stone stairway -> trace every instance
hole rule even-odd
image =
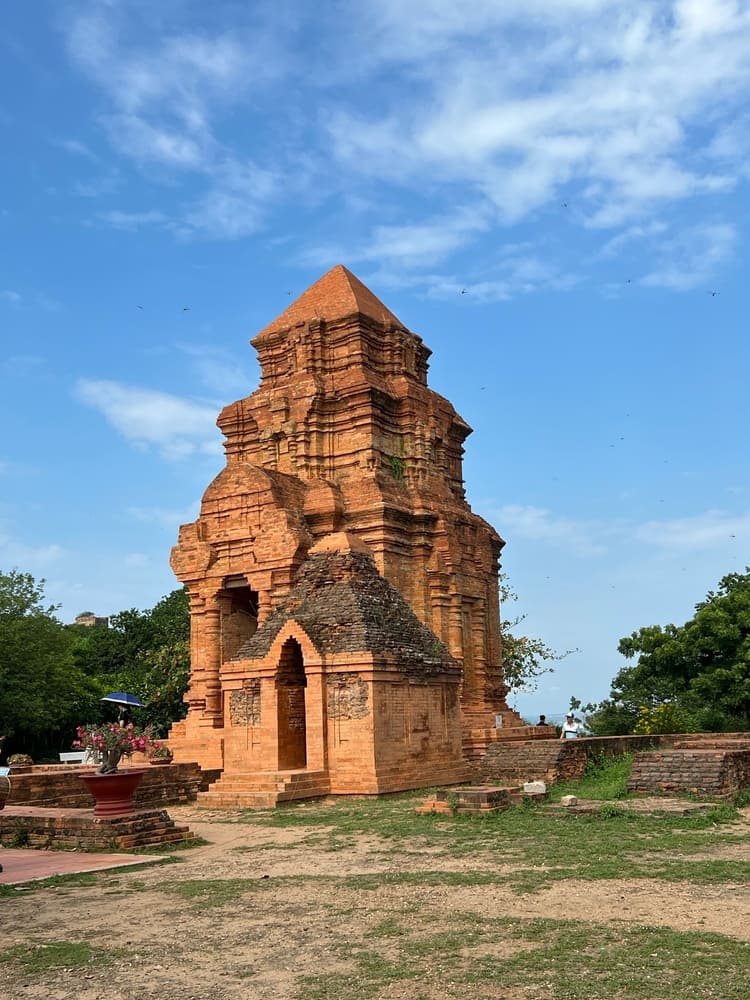
[[[330,791],[330,783],[327,772],[302,770],[224,773],[207,791],[198,793],[197,806],[207,808],[268,808],[287,801],[326,796]]]
[[[141,849],[147,847],[180,843],[194,838],[188,826],[177,826],[165,809],[143,809],[123,816],[95,818],[91,809],[58,809],[19,805],[7,807],[0,814],[0,843],[7,844],[22,833],[28,847],[61,850],[97,850],[101,851]]]

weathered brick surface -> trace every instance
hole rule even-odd
[[[22,842],[27,847],[63,850],[128,850],[150,846],[173,844],[194,838],[187,826],[177,826],[165,810],[140,810],[128,816],[109,818],[96,818],[90,809],[44,809],[31,807],[13,806],[0,811],[0,843],[7,846]]]
[[[261,794],[262,773],[307,769],[326,772],[333,790],[365,793],[432,783],[435,774],[464,773],[460,728],[478,754],[491,738],[497,716],[523,734],[521,719],[507,706],[501,666],[497,572],[502,540],[466,503],[462,475],[463,443],[471,430],[448,402],[427,386],[428,349],[352,274],[340,265],[325,275],[254,339],[263,377],[254,394],[225,407],[217,421],[225,437],[226,467],[205,491],[198,520],[182,527],[171,565],[191,594],[192,664],[187,719],[173,727],[169,740],[178,761],[197,760],[205,767],[224,767],[225,776],[255,773],[257,788],[246,778],[247,794]],[[343,707],[351,701],[343,684],[329,679],[357,673],[368,694],[360,693],[358,718]],[[299,659],[296,672],[282,677],[281,658]],[[324,559],[324,553],[346,551],[346,559]],[[378,573],[361,569],[370,558]],[[258,680],[260,695],[247,685]]]
[[[750,749],[727,750],[717,749],[675,749],[637,754],[634,759],[627,790],[635,792],[671,792],[676,791],[715,796],[727,796],[742,788],[750,788]]]
[[[9,805],[30,805],[57,808],[93,808],[93,799],[78,774],[91,768],[52,765],[34,767],[22,774],[13,774],[11,778],[11,790],[7,801]],[[210,781],[215,779],[218,775],[203,771],[196,763],[149,765],[134,796],[137,808],[152,808],[194,800],[202,789],[207,788]]]
[[[626,752],[633,753],[633,765],[627,789],[634,792],[690,792],[715,796],[729,795],[740,788],[750,787],[750,737],[745,733],[715,735],[685,734],[610,737],[590,737],[567,741],[553,740],[530,742],[499,741],[489,746],[485,756],[474,763],[472,774],[476,780],[485,782],[509,780],[525,781],[538,779],[553,783],[583,776],[588,759],[599,755],[616,756]]]
[[[532,742],[503,741],[492,744],[487,748],[486,755],[474,764],[474,774],[483,781],[494,781],[516,779],[520,781],[541,780],[553,783],[583,776],[589,758],[601,755],[611,757],[656,746],[670,746],[677,736],[648,736],[590,737],[564,741],[557,739],[539,740]]]

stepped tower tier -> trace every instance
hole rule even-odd
[[[472,511],[465,497],[462,469],[464,442],[472,430],[447,400],[427,386],[429,349],[351,272],[340,264],[324,275],[253,339],[261,367],[261,383],[254,393],[225,407],[217,422],[225,437],[226,467],[205,492],[198,521],[182,527],[171,566],[191,592],[193,659],[188,718],[173,735],[184,737],[186,748],[205,744],[205,762],[218,766],[220,734],[227,725],[227,677],[236,690],[237,670],[228,664],[279,606],[287,605],[311,552],[332,537],[354,539],[372,555],[375,566],[461,670],[460,714],[465,733],[494,728],[499,715],[507,728],[522,722],[506,705],[501,663],[498,585],[499,555],[504,543],[496,531]]]

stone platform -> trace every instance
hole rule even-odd
[[[484,785],[439,789],[415,810],[421,814],[438,813],[443,814],[470,813],[492,813],[504,810],[521,801],[523,797],[522,789],[518,786],[496,786]]]
[[[0,813],[0,844],[6,847],[21,846],[59,850],[133,850],[154,846],[171,845],[195,839],[187,826],[176,826],[165,809],[144,809],[125,816],[106,818],[94,817],[93,809],[35,807],[22,805],[7,805]]]

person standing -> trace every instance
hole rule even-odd
[[[573,712],[567,714],[565,721],[562,727],[560,738],[562,740],[576,738],[581,735],[581,726],[575,719]]]

